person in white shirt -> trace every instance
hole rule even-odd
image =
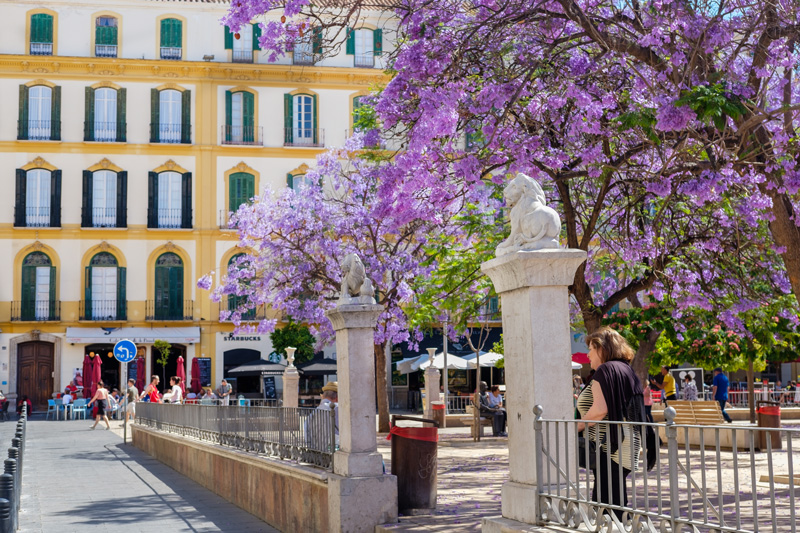
[[[64,394],[62,396],[62,405],[66,406],[72,403],[73,399],[69,391],[70,390],[65,390]]]
[[[503,407],[503,398],[499,390],[499,386],[493,385],[490,390],[489,394],[487,396],[488,403],[490,407],[494,408],[499,407]]]
[[[328,382],[322,389],[322,399],[319,406],[315,410],[313,416],[309,416],[306,420],[305,427],[306,439],[308,444],[317,450],[328,450],[330,446],[330,439],[329,426],[327,422],[331,409],[335,412],[334,419],[335,443],[337,448],[339,444],[339,424],[338,399],[338,382]]]
[[[174,376],[170,378],[171,389],[169,392],[165,392],[162,399],[164,403],[182,403],[182,391],[180,385],[181,378]]]

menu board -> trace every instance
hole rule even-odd
[[[211,358],[198,357],[200,358],[194,358],[198,361],[200,372],[200,379],[202,387],[207,387],[212,385],[211,378]]]
[[[138,365],[136,360],[134,359],[131,363],[127,364],[128,379],[132,379],[135,383],[137,379],[138,371]],[[121,385],[127,389],[127,382]]]
[[[263,376],[264,386],[264,399],[277,399],[276,385],[274,376]]]

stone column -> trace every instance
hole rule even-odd
[[[336,333],[340,449],[334,455],[334,471],[328,478],[329,532],[374,532],[376,525],[398,521],[397,477],[383,474],[383,462],[377,446],[374,358],[374,329],[383,306],[372,304],[342,304],[327,313]]]
[[[286,347],[287,355],[288,365],[284,371],[283,376],[283,407],[292,407],[297,408],[299,405],[299,373],[297,369],[293,364],[296,348],[290,347]]]
[[[425,383],[425,391],[426,401],[424,413],[424,417],[428,419],[434,419],[432,403],[441,400],[440,393],[440,382],[441,374],[432,364],[424,371]],[[432,363],[437,348],[428,348],[429,359]]]
[[[517,251],[484,263],[482,269],[491,279],[500,298],[504,336],[509,443],[509,479],[502,488],[502,518],[483,520],[483,532],[529,531],[529,525],[536,523],[537,480],[540,475],[546,480],[546,470],[537,473],[535,455],[534,418],[533,409],[536,404],[542,405],[544,419],[574,419],[571,378],[569,301],[568,290],[578,266],[586,260],[586,252],[574,249],[544,249],[533,251]],[[563,435],[560,442],[562,458],[565,449],[574,455],[574,437],[565,446]],[[550,448],[555,451],[555,439]],[[553,471],[550,479],[556,479]]]

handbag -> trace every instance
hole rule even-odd
[[[586,469],[596,470],[596,460],[597,456],[596,451],[597,449],[595,441],[581,436],[578,439],[578,461],[579,467]],[[588,450],[588,468],[587,465],[587,448]]]

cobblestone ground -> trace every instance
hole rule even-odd
[[[119,433],[102,429],[90,430],[90,421],[55,421],[33,420],[28,423],[26,454],[23,473],[23,490],[21,498],[20,531],[50,533],[89,532],[207,532],[224,531],[247,532],[276,532],[270,526],[128,444],[123,444]],[[0,449],[5,448],[7,426],[13,432],[13,424],[0,423]],[[118,428],[121,423],[114,421],[111,425]]]

